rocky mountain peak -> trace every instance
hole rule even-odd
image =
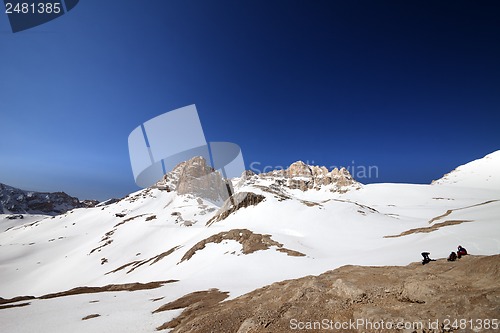
[[[213,168],[207,165],[206,160],[200,156],[196,156],[182,164],[178,165],[174,170],[179,169],[180,172],[179,177],[179,190],[188,183],[192,180],[204,177],[209,175],[214,172]]]
[[[162,179],[153,186],[157,188],[169,191],[175,190],[180,195],[188,194],[207,199],[214,202],[224,202],[233,190],[229,187],[229,183],[225,181],[221,174],[208,165],[206,159],[200,156],[196,156],[187,161],[178,164],[172,171],[167,173]]]
[[[310,177],[313,175],[313,171],[311,167],[303,162],[302,161],[299,161],[292,163],[286,171],[285,173],[288,178],[301,177]]]
[[[280,186],[285,186],[291,189],[299,189],[304,191],[312,189],[319,189],[325,186],[330,187],[330,190],[336,192],[345,192],[349,186],[355,186],[359,184],[354,180],[349,171],[344,168],[340,169],[336,168],[330,171],[324,166],[312,166],[307,164],[302,161],[293,162],[287,169],[274,170],[270,172],[257,175],[250,171],[245,171],[242,175],[237,187],[241,186],[244,183],[254,183],[256,179],[270,179],[275,181],[275,185]],[[224,200],[234,191],[229,186],[229,182],[224,180],[220,173],[214,170],[203,157],[197,156],[185,162],[180,163],[170,172],[165,175],[154,187],[170,191],[176,191],[180,194],[191,194],[214,201]]]

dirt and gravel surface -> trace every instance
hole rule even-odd
[[[184,312],[174,320],[157,329],[174,328],[172,332],[266,333],[299,332],[413,332],[421,333],[444,332],[500,332],[500,328],[493,329],[500,319],[500,255],[488,256],[468,256],[451,263],[442,258],[423,266],[420,262],[404,266],[373,267],[345,266],[323,274],[275,283],[231,300],[223,301],[225,293],[213,291],[184,296],[182,304],[186,306]],[[186,301],[192,296],[195,302]]]

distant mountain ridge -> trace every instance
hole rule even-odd
[[[162,190],[175,191],[180,195],[190,194],[202,198],[217,202],[221,205],[234,193],[233,185],[242,185],[246,183],[263,183],[273,182],[272,187],[283,187],[305,191],[312,189],[319,189],[326,186],[333,192],[346,192],[352,185],[355,189],[360,186],[353,178],[345,168],[335,169],[329,172],[326,167],[310,166],[301,161],[294,162],[287,170],[277,170],[257,175],[250,171],[245,171],[240,178],[235,179],[235,183],[225,180],[220,173],[209,166],[203,157],[197,156],[189,160],[181,163],[168,173],[152,187]],[[40,192],[24,190],[0,183],[0,214],[38,214],[59,215],[76,208],[90,208],[100,203],[96,200],[81,200],[62,192]]]
[[[268,187],[273,190],[280,189],[297,189],[303,191],[325,189],[332,192],[344,193],[352,189],[360,189],[363,185],[354,179],[347,169],[343,168],[330,171],[325,167],[309,165],[301,161],[294,162],[286,169],[279,169],[265,173],[257,174],[247,170],[238,178],[226,181],[219,172],[210,167],[203,157],[198,156],[179,164],[171,171],[166,173],[164,177],[151,187],[157,189],[176,192],[180,195],[189,194],[223,204],[235,191],[234,187],[238,188],[247,185],[256,185]],[[24,190],[0,183],[0,214],[38,214],[59,215],[76,208],[90,208],[100,203],[96,200],[80,200],[63,192],[40,192]],[[441,178],[433,181],[432,185],[448,185],[468,187],[496,189],[500,188],[500,176],[494,171],[500,169],[500,150],[479,159],[460,166]],[[119,200],[114,199],[106,205]],[[488,176],[482,178],[483,173]]]
[[[76,208],[93,207],[99,202],[95,200],[88,200],[80,201],[77,197],[72,197],[63,192],[52,192],[54,193],[44,192],[28,191],[20,189],[0,183],[0,214],[42,214],[55,215],[62,214]]]

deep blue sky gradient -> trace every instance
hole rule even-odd
[[[240,1],[84,0],[67,14],[42,26],[15,34],[11,33],[6,14],[0,13],[0,182],[31,190],[62,191],[83,198],[119,197],[137,189],[133,179],[128,155],[127,138],[132,129],[152,117],[189,104],[197,104],[207,140],[235,142],[241,146],[247,167],[254,161],[263,166],[286,166],[298,159],[321,165],[378,166],[378,176],[359,181],[428,183],[459,165],[500,149],[500,1]]]

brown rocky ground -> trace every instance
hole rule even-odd
[[[242,254],[248,254],[262,250],[267,250],[273,246],[277,247],[277,251],[285,253],[290,256],[305,256],[305,254],[290,249],[284,248],[282,244],[272,239],[270,235],[258,234],[246,229],[233,229],[226,232],[221,232],[211,236],[199,242],[186,252],[184,256],[182,257],[181,262],[188,260],[195,255],[197,251],[203,250],[207,244],[214,243],[220,243],[224,241],[231,240],[239,242],[242,246]]]
[[[301,331],[312,332],[415,332],[419,333],[444,332],[500,332],[500,328],[494,329],[494,321],[500,321],[500,255],[488,256],[469,256],[454,262],[448,262],[444,259],[424,265],[413,263],[404,267],[371,267],[347,266],[319,275],[275,283],[229,301],[223,301],[225,294],[213,291],[188,295],[167,305],[165,309],[186,307],[182,315],[158,328],[174,328],[173,332],[210,332],[253,333],[257,332],[276,333]],[[191,297],[196,301],[186,302]],[[398,323],[405,326],[395,328]]]

